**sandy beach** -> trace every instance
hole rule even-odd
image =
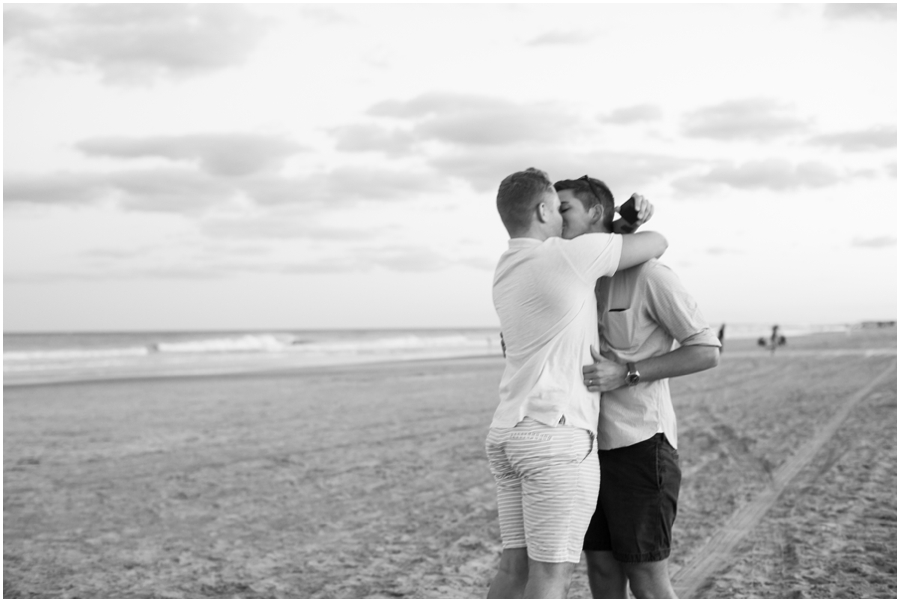
[[[4,387],[4,597],[172,598],[479,598],[485,595],[501,550],[493,487],[482,445],[496,404],[502,357],[405,362],[208,377],[163,378]],[[671,381],[679,426],[679,449],[684,475],[671,566],[677,591],[702,597],[771,598],[897,598],[897,482],[896,329],[875,329],[795,338],[773,355],[750,341],[728,341],[718,369]],[[582,566],[572,584],[570,598],[590,597]],[[725,550],[716,566],[703,569],[702,556]]]

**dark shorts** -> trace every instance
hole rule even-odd
[[[612,551],[616,561],[628,563],[661,561],[669,556],[672,539],[672,528],[676,515],[681,476],[677,451],[670,445],[664,434],[660,433],[647,440],[624,448],[599,451],[601,482],[597,506],[584,540],[584,550],[597,551]]]

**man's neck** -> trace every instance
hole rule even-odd
[[[536,239],[540,241],[544,241],[554,236],[560,236],[557,234],[552,234],[537,226],[532,226],[527,230],[518,232],[510,235],[510,239],[523,238],[527,238]]]

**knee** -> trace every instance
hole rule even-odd
[[[624,579],[625,576],[621,565],[613,558],[611,553],[602,554],[592,553],[586,553],[585,556],[588,573],[607,580],[617,579],[615,580]]]
[[[567,562],[549,563],[535,561],[531,561],[530,566],[528,570],[533,576],[550,580],[567,580],[572,577],[574,570],[575,564]]]
[[[523,581],[527,579],[529,572],[529,560],[525,548],[521,549],[508,549],[504,550],[501,556],[499,568],[499,572],[503,574]]]
[[[665,561],[649,563],[639,563],[627,566],[626,571],[630,586],[636,598],[672,598],[676,597],[669,578],[667,565]]]

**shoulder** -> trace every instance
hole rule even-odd
[[[631,269],[638,270],[640,278],[650,284],[661,285],[666,285],[679,282],[678,276],[670,267],[656,259],[652,259]]]
[[[636,278],[637,286],[641,287],[650,297],[667,299],[682,298],[690,296],[676,272],[665,264],[653,259],[632,269],[640,269]]]
[[[552,237],[545,242],[555,241],[559,246],[569,248],[606,246],[616,239],[621,239],[621,235],[617,234],[596,232],[598,233],[586,233],[571,239],[567,239],[560,237]]]
[[[543,246],[551,252],[563,254],[571,258],[583,257],[592,259],[609,252],[615,248],[616,243],[621,244],[621,235],[605,233],[587,233],[572,239],[565,239],[561,237],[553,237],[544,241]]]

